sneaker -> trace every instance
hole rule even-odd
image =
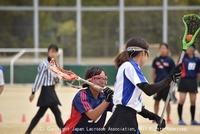
[[[186,125],[186,124],[183,120],[179,120],[179,123],[177,124],[182,125]]]
[[[191,125],[200,125],[200,123],[196,122],[198,121],[192,120],[191,123]]]
[[[169,117],[167,120],[167,124],[173,124],[171,119]]]

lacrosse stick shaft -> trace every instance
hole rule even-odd
[[[79,79],[77,79],[87,84],[96,88],[100,90],[101,90],[105,89],[91,82],[89,82],[89,81],[79,77]]]
[[[160,121],[160,126],[162,122],[164,117],[164,114],[166,110],[167,106],[169,103],[172,92],[176,85],[176,82],[172,81],[172,86],[171,84],[170,88],[167,98],[165,102],[164,108],[163,108]],[[185,51],[183,50],[179,59],[178,64],[182,63],[183,58],[185,54]]]

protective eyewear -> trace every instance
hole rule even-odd
[[[104,76],[96,75],[91,78],[89,80],[97,84],[103,84],[101,83],[106,84],[107,84],[108,79],[107,76]]]

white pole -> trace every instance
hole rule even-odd
[[[14,83],[14,62],[21,56],[26,52],[26,49],[20,49],[22,50],[18,53],[11,59],[10,64],[10,84],[13,85]]]
[[[122,47],[123,49],[124,41],[124,0],[119,0],[119,5],[120,3],[119,7],[120,5],[119,16],[119,49],[120,51]]]
[[[167,43],[168,41],[168,0],[163,0],[163,35],[162,33],[163,37],[163,42]]]
[[[76,0],[76,6],[77,8],[76,13],[76,17],[77,25],[76,23],[77,31],[76,29],[77,33],[77,64],[81,64],[82,52],[82,45],[81,38],[82,40],[81,33],[82,33],[81,26],[81,17],[82,19],[81,14],[81,0]]]
[[[34,47],[36,51],[35,52],[35,60],[38,60],[38,52],[37,51],[39,47],[39,37],[38,39],[39,35],[39,31],[38,33],[39,29],[38,31],[39,27],[39,23],[38,8],[38,0],[33,0],[34,2]]]

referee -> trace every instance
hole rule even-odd
[[[56,120],[57,126],[61,129],[63,126],[63,122],[61,118],[61,113],[58,107],[58,105],[62,105],[61,104],[56,94],[54,85],[58,82],[58,79],[55,74],[48,69],[48,65],[51,59],[57,57],[58,50],[58,46],[54,44],[51,44],[48,48],[48,53],[47,51],[48,57],[48,58],[41,63],[40,64],[38,68],[38,73],[35,79],[35,81],[32,88],[32,92],[29,98],[29,99],[31,103],[34,98],[34,95],[40,86],[42,86],[40,95],[38,100],[37,105],[39,108],[39,109],[34,117],[31,122],[25,134],[30,134],[34,127],[36,126],[40,119],[45,113],[48,108],[50,108],[54,115]]]

